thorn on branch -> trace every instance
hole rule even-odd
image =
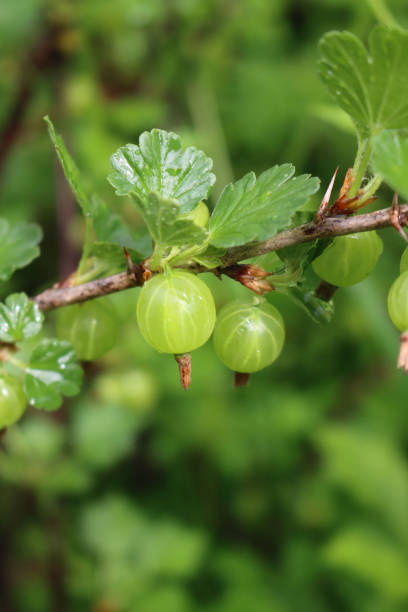
[[[403,228],[401,220],[400,207],[398,201],[398,193],[395,191],[392,202],[391,214],[390,219],[392,227],[398,232],[405,242],[408,242],[408,237]]]
[[[273,285],[265,278],[271,275],[270,273],[255,265],[251,264],[234,264],[232,265],[221,269],[221,274],[222,273],[239,282],[244,286],[259,295],[264,295],[274,289]]]
[[[315,223],[320,223],[326,213],[327,209],[331,196],[332,191],[337,174],[339,168],[338,165],[333,175],[329,185],[322,200],[318,210],[315,216]]]

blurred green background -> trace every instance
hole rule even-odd
[[[173,359],[155,354],[139,335],[135,321],[136,288],[113,297],[121,319],[121,343],[103,359],[86,367],[84,391],[51,415],[29,410],[23,420],[0,438],[0,612],[403,612],[408,610],[408,381],[395,368],[399,337],[386,316],[386,294],[397,272],[403,244],[392,229],[381,232],[386,248],[374,275],[359,285],[336,293],[334,322],[320,328],[283,296],[275,296],[287,326],[287,341],[279,361],[253,378],[249,388],[233,390],[230,372],[218,363],[210,343],[193,354],[193,383],[187,394],[180,389]],[[42,117],[49,114],[64,137],[89,185],[136,226],[140,223],[130,203],[115,197],[106,180],[110,154],[123,143],[136,142],[141,131],[155,127],[173,130],[212,156],[218,180],[214,195],[229,181],[252,169],[259,172],[278,162],[294,162],[298,172],[312,172],[327,185],[337,164],[343,174],[354,158],[355,140],[347,117],[333,106],[316,74],[317,42],[328,29],[348,29],[365,39],[378,18],[388,18],[382,2],[345,0],[38,0],[0,1],[0,186],[1,216],[39,222],[45,230],[41,258],[1,287],[2,299],[13,290],[36,292],[68,274],[76,264],[84,228],[57,164]],[[218,305],[247,291],[231,281],[208,278]],[[407,0],[390,0],[389,6],[401,26],[408,26]],[[376,207],[387,205],[390,194],[384,189]]]

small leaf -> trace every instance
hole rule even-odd
[[[295,286],[288,286],[276,287],[277,292],[284,294],[293,302],[298,306],[316,323],[328,323],[332,320],[334,313],[334,305],[333,301],[324,301],[318,298],[313,291],[306,284],[300,284]]]
[[[385,131],[374,138],[372,159],[371,163],[374,171],[382,175],[386,183],[393,189],[403,196],[404,200],[408,200],[408,137],[404,137],[397,132],[398,131]]]
[[[210,220],[210,240],[213,245],[220,247],[229,247],[241,245],[253,241],[260,241],[272,236],[288,227],[295,212],[304,206],[310,196],[319,189],[319,180],[308,175],[293,177],[295,169],[291,164],[277,165],[261,174],[257,180],[254,173],[250,172],[234,184],[229,184],[223,191],[218,201]]]
[[[72,396],[79,392],[82,379],[82,370],[78,364],[74,350],[68,342],[47,339],[42,341],[34,350],[25,371],[24,385],[30,404],[40,409],[49,410],[54,410],[60,406],[62,402],[61,395]]]
[[[66,148],[63,138],[58,134],[56,132],[53,124],[48,116],[45,116],[44,119],[47,124],[50,137],[54,145],[57,155],[59,159],[65,176],[78,203],[81,208],[84,215],[89,216],[91,215],[91,203],[87,193],[83,187],[79,171],[73,159]]]
[[[150,132],[145,132],[140,136],[139,145],[129,144],[119,149],[111,158],[111,163],[115,171],[108,178],[119,196],[133,194],[141,207],[149,207],[148,194],[155,192],[166,198],[179,200],[181,207],[180,213],[190,212],[199,202],[207,197],[211,188],[215,181],[215,176],[211,173],[212,161],[201,151],[193,147],[183,148],[179,136],[171,132],[155,129]]]
[[[40,252],[38,245],[42,238],[42,232],[40,227],[36,224],[23,222],[19,223],[9,223],[5,218],[0,218],[0,280],[7,280],[13,273],[17,269],[25,267],[34,259],[39,256]]]
[[[192,220],[186,219],[179,219],[180,209],[180,205],[178,201],[173,199],[161,197],[158,193],[150,193],[147,199],[149,205],[143,210],[142,214],[151,235],[157,246],[186,246],[204,243],[208,236],[207,230],[195,224]]]
[[[119,244],[108,242],[95,242],[92,246],[91,255],[95,261],[94,264],[96,268],[101,268],[101,275],[108,275],[127,270],[126,269],[126,260],[123,249]],[[134,264],[141,262],[144,258],[142,254],[133,249],[127,248],[128,252]]]
[[[195,262],[209,269],[215,268],[222,265],[222,258],[225,254],[225,249],[221,249],[214,247],[211,244],[203,253],[196,255],[192,258]]]
[[[330,32],[321,39],[320,46],[322,57],[319,65],[321,78],[338,105],[350,115],[361,135],[368,133],[374,134],[383,129],[406,127],[408,120],[408,81],[406,77],[408,70],[408,33],[398,30],[389,29],[383,26],[378,26],[371,33],[369,40],[369,53],[358,38],[349,32]]]
[[[43,315],[37,305],[32,301],[23,293],[13,294],[7,297],[4,304],[0,304],[0,340],[4,342],[18,342],[25,338],[29,338],[36,335],[41,330],[43,319]]]

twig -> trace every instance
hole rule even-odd
[[[290,230],[286,230],[263,242],[255,243],[229,249],[222,259],[222,265],[212,270],[196,265],[190,266],[191,271],[195,273],[208,272],[223,273],[223,269],[241,261],[290,246],[318,239],[368,231],[392,226],[393,216],[393,209],[390,207],[362,215],[342,217],[327,217],[317,224],[313,222],[299,226]],[[42,310],[46,311],[110,294],[137,286],[141,286],[146,278],[144,264],[134,265],[132,275],[127,271],[107,277],[72,287],[65,287],[49,289],[33,298]],[[408,204],[404,204],[399,207],[399,216],[402,226],[408,219]]]

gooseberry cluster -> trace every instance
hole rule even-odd
[[[251,302],[240,301],[231,303],[221,309],[216,322],[216,310],[211,292],[205,283],[193,274],[182,270],[173,269],[157,275],[145,283],[141,291],[137,305],[137,320],[141,334],[150,345],[158,351],[175,355],[180,367],[181,380],[184,387],[188,388],[189,380],[190,360],[188,354],[205,343],[214,331],[214,347],[219,358],[227,367],[244,376],[262,369],[272,363],[278,356],[283,346],[285,333],[283,319],[276,308],[261,298],[256,298]],[[243,377],[237,377],[238,382]]]

